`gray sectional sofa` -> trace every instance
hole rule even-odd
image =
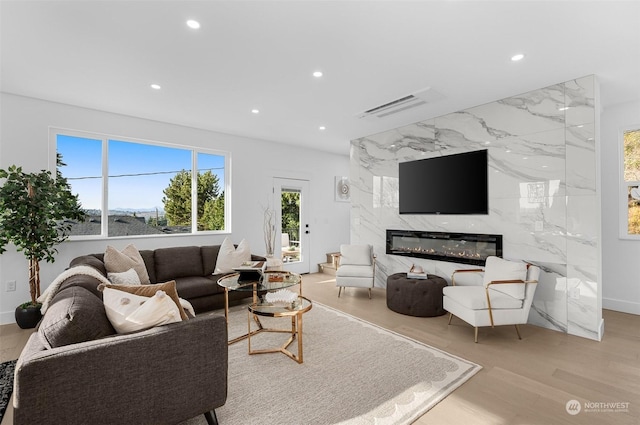
[[[36,331],[30,337],[16,364],[14,392],[14,424],[176,424],[204,413],[209,424],[216,423],[215,409],[225,404],[227,395],[228,338],[224,314],[197,314],[224,306],[224,293],[216,283],[220,275],[213,275],[219,246],[192,246],[141,251],[152,284],[175,280],[178,295],[190,301],[196,312],[195,318],[126,334],[117,334],[106,316],[98,279],[87,274],[77,274],[68,278],[60,285]],[[70,267],[90,266],[106,277],[102,254],[80,256],[71,262]],[[251,296],[251,292],[231,292],[232,298]],[[252,256],[257,261],[264,257]]]
[[[160,283],[172,280],[176,281],[178,295],[191,303],[197,313],[224,308],[224,289],[217,284],[217,280],[226,274],[214,274],[220,245],[213,245],[209,246],[195,246],[162,248],[154,250],[139,250],[145,264],[151,283]],[[89,265],[98,269],[106,278],[106,271],[103,260],[104,254],[92,254],[78,257],[70,262],[70,267],[81,265]],[[229,293],[230,304],[240,299],[252,296],[251,291],[233,291]],[[251,255],[252,261],[266,261],[265,257]],[[80,279],[69,278],[69,284],[77,285]],[[92,289],[97,280],[93,279],[88,281]],[[84,282],[79,282],[82,286],[86,286]],[[61,288],[67,286],[66,281]]]

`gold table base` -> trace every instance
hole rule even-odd
[[[258,330],[250,331],[246,334],[239,336],[228,341],[228,345],[231,345],[263,331],[265,330],[260,322],[258,317],[254,314],[254,319],[258,326]],[[224,310],[227,327],[228,329],[229,317],[229,286],[224,286],[225,305]],[[259,282],[255,281],[242,286],[252,288],[252,296],[254,306],[258,301],[258,286]],[[295,284],[299,285],[299,295],[302,296],[302,278]],[[228,275],[222,278],[218,281],[218,285],[224,279],[238,275],[235,272],[234,274]]]
[[[303,363],[303,351],[302,328],[302,315],[305,311],[301,311],[291,317],[291,330],[283,329],[278,329],[264,328],[260,325],[259,329],[251,331],[251,316],[253,315],[256,322],[261,323],[250,310],[248,313],[249,317],[248,321],[249,325],[249,332],[245,336],[248,340],[248,355],[281,352],[300,364]],[[285,341],[281,347],[270,349],[264,349],[252,350],[251,345],[251,337],[261,332],[284,333],[291,334],[289,338]],[[288,350],[288,348],[297,338],[297,355]]]
[[[248,353],[251,355],[255,354],[274,353],[279,352],[284,354],[298,363],[303,363],[303,314],[312,309],[312,302],[308,299],[299,295],[293,307],[291,308],[278,307],[271,304],[253,304],[248,307]],[[289,337],[280,347],[268,349],[261,349],[253,350],[251,344],[251,336],[261,332],[284,333],[289,334]],[[262,316],[276,318],[291,317],[291,329],[281,329],[263,328],[257,316]],[[288,349],[294,341],[297,341],[297,354],[295,354]],[[254,320],[258,323],[258,329],[253,331],[251,329],[252,315]]]

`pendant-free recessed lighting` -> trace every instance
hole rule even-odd
[[[253,109],[250,111],[254,114],[259,114],[260,111],[257,109]]]
[[[186,22],[187,26],[188,26],[193,29],[199,29],[200,27],[200,23],[197,21],[193,20],[189,20]]]
[[[511,61],[512,61],[516,62],[522,60],[524,58],[524,54],[517,54],[511,57]]]
[[[319,126],[319,130],[323,131],[327,128],[325,126]]]
[[[160,90],[161,88],[162,87],[158,84],[151,84],[150,87],[156,90]]]
[[[314,71],[312,75],[317,78],[319,78],[323,76],[323,72],[321,71]]]

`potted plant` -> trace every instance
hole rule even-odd
[[[85,215],[76,195],[72,194],[70,186],[57,168],[55,176],[49,171],[43,170],[37,173],[24,173],[21,167],[13,165],[6,170],[0,168],[0,181],[4,179],[0,191],[0,254],[5,253],[7,244],[14,244],[18,252],[22,251],[28,260],[30,300],[16,308],[16,321],[21,328],[34,328],[40,318],[40,305],[37,300],[40,295],[39,261],[54,262],[57,251],[55,246],[67,239],[72,223],[66,220],[84,220]],[[57,167],[65,166],[59,153],[57,159]]]

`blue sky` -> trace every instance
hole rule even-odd
[[[113,140],[109,140],[109,209],[144,209],[163,208],[162,193],[175,173],[183,169],[191,170],[191,150]],[[101,195],[102,141],[63,135],[57,135],[57,151],[62,154],[63,160],[67,165],[61,169],[64,176],[68,178],[74,192],[79,194],[83,209],[101,209]],[[198,169],[209,170],[218,175],[220,191],[224,190],[224,157],[219,155],[198,153]]]

